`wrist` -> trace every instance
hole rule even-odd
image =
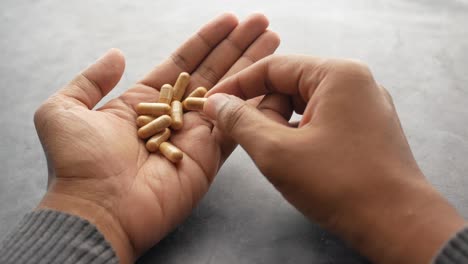
[[[465,221],[451,205],[427,182],[422,178],[407,177],[404,183],[400,180],[393,185],[386,181],[385,189],[377,188],[375,196],[368,197],[367,201],[360,203],[351,210],[346,210],[349,222],[336,228],[339,233],[356,248],[376,263],[429,263],[445,242],[465,225]]]
[[[49,190],[38,205],[37,209],[49,209],[59,211],[78,216],[92,223],[102,233],[105,238],[111,245],[121,263],[134,263],[136,256],[132,244],[128,237],[128,236],[115,216],[106,208],[92,201],[72,195],[50,192]]]

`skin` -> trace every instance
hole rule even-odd
[[[189,72],[192,77],[187,93],[199,86],[210,88],[220,80],[237,72],[258,60],[273,53],[279,44],[279,37],[274,33],[267,30],[268,22],[264,15],[254,14],[241,23],[233,15],[225,14],[208,23],[184,43],[166,60],[147,74],[144,78],[117,98],[111,100],[101,107],[93,110],[95,106],[118,82],[123,74],[125,62],[121,52],[113,49],[77,76],[71,82],[49,98],[37,111],[33,119],[48,162],[49,178],[48,190],[37,209],[53,209],[81,216],[96,225],[113,247],[122,263],[132,263],[141,254],[160,240],[191,213],[192,209],[206,192],[220,166],[236,145],[213,126],[212,122],[200,113],[192,112],[184,115],[184,127],[172,135],[171,142],[185,152],[184,160],[175,165],[159,154],[150,154],[145,148],[145,142],[137,137],[135,105],[141,102],[155,101],[159,96],[159,88],[166,83],[173,84],[180,72]]]
[[[347,60],[326,59],[303,56],[269,56],[219,84],[207,94],[208,100],[203,110],[215,123],[217,127],[239,143],[248,153],[261,171],[289,202],[301,211],[306,216],[339,235],[375,263],[428,263],[446,241],[465,225],[465,221],[457,212],[427,181],[415,161],[401,126],[389,93],[376,83],[368,67],[361,63]],[[291,125],[287,123],[294,110],[303,115],[300,123]],[[260,95],[266,95],[257,108],[242,100],[256,97]]]
[[[130,263],[161,239],[185,218],[207,190],[219,168],[238,142],[246,149],[262,172],[290,202],[308,217],[335,232],[376,263],[428,263],[444,242],[466,223],[461,216],[426,180],[413,157],[389,94],[375,82],[368,68],[357,62],[296,56],[273,56],[260,60],[274,52],[279,43],[278,35],[266,30],[268,22],[262,15],[254,15],[239,24],[234,16],[228,14],[217,18],[206,25],[163,62],[127,91],[98,109],[92,109],[118,82],[124,70],[124,58],[120,51],[112,50],[51,97],[35,113],[35,125],[48,161],[49,189],[37,209],[53,209],[81,216],[96,225],[113,247],[122,263]],[[184,116],[184,127],[171,137],[171,142],[185,152],[184,158],[177,166],[158,154],[150,154],[137,136],[135,105],[140,102],[155,101],[159,94],[158,89],[165,83],[174,83],[181,71],[192,73],[192,79],[187,93],[200,85],[209,88],[221,81],[210,93],[203,113],[190,112]],[[304,114],[298,125],[287,123],[293,111]]]

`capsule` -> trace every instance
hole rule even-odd
[[[151,152],[156,152],[159,148],[160,144],[168,140],[171,134],[170,130],[169,128],[165,128],[164,131],[160,132],[153,136],[147,141],[146,146],[147,150]]]
[[[179,101],[173,101],[171,104],[171,115],[172,121],[171,128],[175,129],[173,130],[178,130],[182,128],[183,126],[183,110],[182,103]]]
[[[172,100],[182,101],[181,100],[185,93],[185,92],[190,80],[190,76],[188,73],[184,72],[182,72],[178,77],[173,89],[173,96]]]
[[[155,117],[146,115],[142,115],[137,117],[136,122],[137,127],[141,127],[149,123],[155,119]]]
[[[159,116],[167,114],[169,114],[171,109],[170,110],[170,105],[163,103],[139,103],[136,107],[136,112],[140,115],[146,115]]]
[[[172,100],[173,94],[173,87],[169,84],[164,84],[161,88],[158,102],[170,105]]]
[[[178,148],[172,144],[168,142],[164,142],[160,144],[159,149],[162,154],[168,159],[172,162],[175,163],[179,162],[183,157],[183,152]]]
[[[191,111],[202,111],[205,103],[207,100],[207,98],[189,97],[184,100],[183,105],[184,110]]]
[[[204,97],[207,92],[207,89],[204,87],[199,87],[197,88],[188,95],[187,98],[190,97]]]
[[[163,131],[164,129],[169,127],[171,124],[171,117],[168,115],[162,115],[139,129],[137,132],[138,136],[143,139],[150,137],[154,135],[159,132]]]

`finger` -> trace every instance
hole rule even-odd
[[[290,95],[299,95],[307,101],[325,76],[326,68],[320,65],[325,61],[319,58],[295,55],[282,56],[274,55],[263,59],[233,76],[228,78],[217,85],[212,90],[207,93],[207,97],[215,93],[225,93],[235,95],[244,99],[249,99],[261,95],[275,92]]]
[[[237,73],[243,69],[251,65],[257,61],[267,56],[272,54],[276,50],[280,43],[280,39],[278,35],[274,32],[270,31],[266,31],[259,37],[255,41],[243,54],[229,70],[223,77],[222,80]],[[248,100],[248,103],[256,107],[262,100],[264,96],[259,96]]]
[[[265,31],[268,26],[268,20],[264,15],[256,14],[249,17],[232,31],[227,38],[222,41],[206,58],[195,71],[192,75],[192,81],[197,84],[209,88],[216,84],[252,43]],[[189,91],[195,87],[190,87]]]
[[[382,85],[378,84],[378,87],[388,103],[390,104],[394,112],[396,109],[392,96],[388,90]],[[404,133],[403,128],[399,119],[398,122],[400,129],[401,132]]]
[[[264,96],[261,102],[258,104],[257,109],[265,115],[272,120],[276,122],[284,125],[289,126],[288,120],[291,118],[293,110],[290,100],[288,96],[276,93],[272,93]]]
[[[158,66],[143,78],[139,83],[158,89],[165,83],[174,83],[180,72],[193,72],[198,66],[213,49],[235,29],[238,23],[237,18],[231,14],[223,14],[202,27],[197,33],[190,38],[181,46],[166,60],[162,64]]]
[[[58,94],[71,99],[75,102],[83,105],[89,109],[91,109],[107,94],[112,90],[119,81],[124,71],[125,65],[125,60],[123,54],[117,49],[111,49],[103,56],[77,76],[64,88],[58,91]]]
[[[260,36],[249,47],[222,78],[222,80],[236,73],[249,66],[255,62],[273,53],[280,44],[280,40],[279,36],[275,33],[270,31],[266,31]],[[218,141],[221,147],[223,155],[223,160],[227,158],[234,149],[236,145],[230,138],[225,136],[221,133],[217,134],[220,135]],[[251,99],[246,102],[253,106],[257,107],[262,100],[264,96],[260,96]],[[220,129],[215,128],[215,133]]]
[[[256,97],[255,97],[251,99],[247,100],[247,103],[255,107],[257,107],[260,103],[264,97],[264,95]]]
[[[261,153],[265,154],[264,150],[270,146],[274,140],[281,138],[281,135],[289,133],[291,129],[276,122],[268,118],[257,109],[235,96],[223,94],[216,94],[209,97],[204,108],[204,112],[207,116],[216,121],[217,126],[223,133],[236,141],[251,155],[254,160]]]
[[[274,32],[270,31],[266,31],[259,37],[255,41],[242,55],[223,77],[220,79],[223,80],[239,72],[243,69],[246,68],[254,63],[259,60],[274,53],[274,52],[278,47],[280,43],[280,39],[278,35]]]

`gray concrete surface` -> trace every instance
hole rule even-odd
[[[378,81],[388,88],[394,97],[403,125],[418,161],[429,180],[460,210],[464,217],[468,217],[468,110],[468,0],[382,0],[222,1],[51,1],[1,0],[0,8],[0,239],[14,226],[23,214],[33,208],[43,194],[46,186],[46,165],[32,122],[33,111],[49,95],[111,46],[122,49],[127,56],[127,70],[119,86],[108,97],[112,97],[122,92],[206,21],[224,11],[231,11],[242,18],[254,11],[264,12],[271,20],[271,28],[279,33],[283,41],[278,53],[304,53],[318,56],[351,57],[366,61],[371,67]],[[243,150],[238,149],[220,172],[210,191],[186,222],[140,260],[141,263],[364,263],[366,262],[337,239],[304,218],[283,200],[259,173]]]

